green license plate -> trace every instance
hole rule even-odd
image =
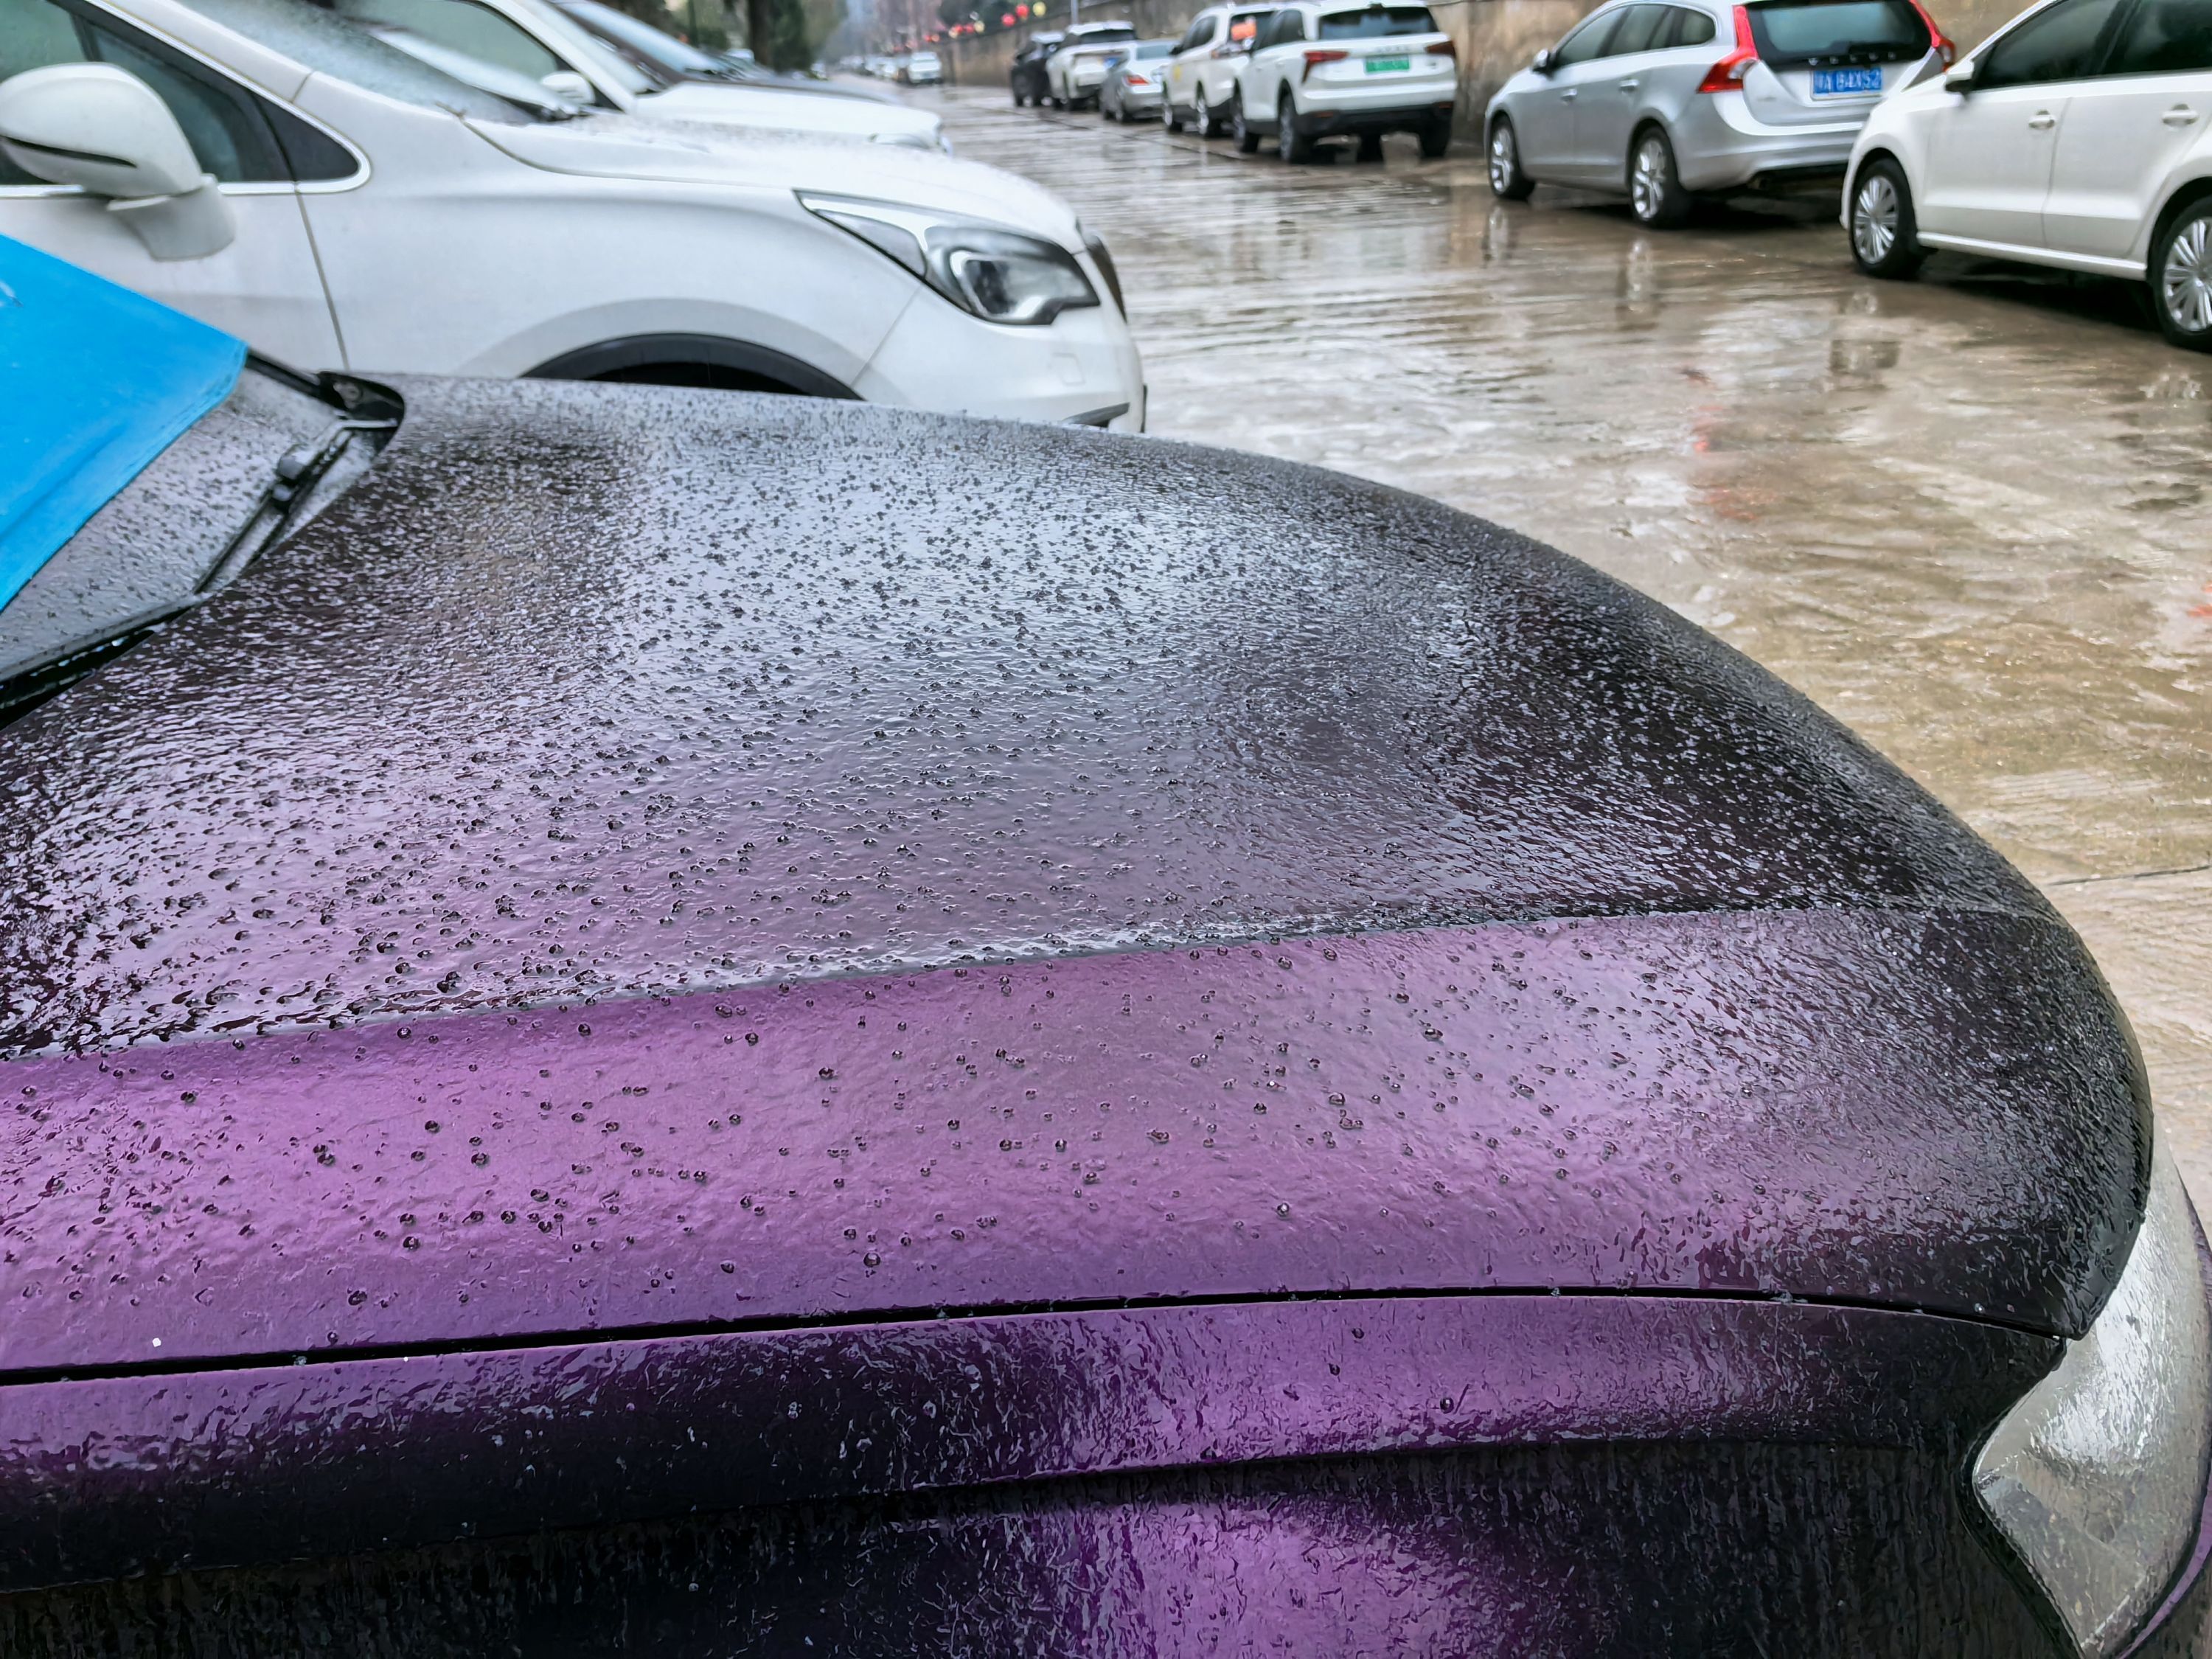
[[[1405,72],[1410,70],[1410,58],[1370,58],[1365,60],[1365,73],[1370,74]]]

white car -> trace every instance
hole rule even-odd
[[[0,232],[202,318],[278,361],[316,369],[662,381],[848,397],[935,410],[1141,428],[1141,372],[1103,250],[1058,199],[1012,174],[923,151],[591,113],[547,120],[445,76],[302,0],[8,0],[9,66],[36,65],[0,84]]]
[[[1844,216],[1856,264],[1875,276],[1911,276],[1930,249],[1949,249],[2147,282],[2160,328],[2174,344],[2212,351],[2212,0],[2053,0],[2021,16],[1951,70],[1887,99],[1870,118],[1852,154]]]
[[[899,64],[896,78],[901,83],[912,86],[938,85],[944,80],[943,64],[939,55],[932,52],[916,52],[905,58]]]
[[[1261,24],[1273,14],[1276,6],[1217,4],[1199,11],[1168,61],[1164,74],[1163,111],[1168,129],[1179,131],[1188,121],[1201,138],[1226,134],[1239,60],[1249,51]]]
[[[1068,42],[1046,61],[1047,100],[1054,106],[1069,110],[1097,106],[1109,61],[1127,52],[1134,39],[1134,29],[1125,25],[1097,31],[1070,31]]]
[[[635,55],[615,52],[564,10],[539,0],[319,0],[342,17],[383,30],[404,30],[386,37],[406,51],[418,40],[529,78],[562,98],[641,116],[787,131],[948,150],[939,117],[895,104],[812,92],[803,88],[672,75]],[[416,53],[483,89],[503,93],[507,89],[471,74],[465,62]]]
[[[1302,161],[1321,137],[1352,135],[1370,149],[1389,131],[1416,134],[1425,156],[1441,157],[1449,148],[1458,82],[1455,48],[1425,5],[1370,3],[1370,0],[1297,0],[1262,23],[1235,77],[1230,123],[1240,151],[1254,153],[1263,137],[1273,136],[1285,161]]]

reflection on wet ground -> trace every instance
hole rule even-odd
[[[916,100],[942,107],[963,154],[1030,173],[1067,197],[1114,248],[1148,370],[1153,432],[1316,463],[1423,492],[1549,541],[1662,599],[1782,674],[1905,766],[2044,886],[2092,945],[2134,1020],[2191,1185],[2212,1198],[2212,544],[2203,505],[2212,468],[2212,361],[2168,349],[2121,284],[1940,259],[1911,286],[1861,279],[1831,218],[1811,207],[1708,210],[1686,232],[1645,233],[1617,205],[1543,189],[1526,205],[1496,202],[1471,148],[1431,163],[1395,138],[1379,167],[1350,156],[1303,169],[1147,126],[1011,109],[1003,91],[950,90]]]

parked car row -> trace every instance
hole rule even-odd
[[[1411,132],[1426,156],[1441,156],[1449,147],[1459,77],[1455,44],[1425,5],[1381,3],[1381,0],[1294,0],[1289,4],[1215,4],[1200,10],[1180,40],[1137,40],[1128,24],[1091,25],[1032,38],[1009,70],[1013,100],[1066,109],[1096,107],[1103,116],[1126,123],[1158,112],[1172,131],[1188,127],[1202,137],[1231,136],[1246,154],[1271,138],[1285,161],[1306,161],[1322,139],[1351,136],[1370,153],[1387,132]]]
[[[858,398],[945,410],[1141,428],[1145,390],[1109,254],[1063,203],[1024,179],[907,143],[865,143],[895,111],[872,101],[734,83],[595,49],[587,0],[0,0],[0,231],[234,332],[273,358],[319,369],[649,380]],[[763,99],[836,114],[806,134],[757,126]]]
[[[2017,260],[2143,282],[2161,331],[2182,347],[2212,350],[2212,0],[2043,0],[1962,58],[1917,0],[1610,0],[1505,84],[1488,106],[1485,131],[1492,186],[1501,198],[1524,199],[1540,182],[1625,193],[1638,220],[1657,228],[1682,224],[1699,197],[1840,190],[1851,258],[1875,277],[1909,278],[1938,249]]]

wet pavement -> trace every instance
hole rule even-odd
[[[1860,278],[1832,219],[1813,209],[1710,210],[1682,233],[1644,232],[1620,205],[1547,189],[1523,205],[1493,199],[1474,148],[1424,163],[1409,140],[1391,139],[1381,166],[1335,158],[1300,169],[1160,128],[1011,108],[1003,92],[950,89],[915,98],[941,111],[963,155],[1023,171],[1066,195],[1115,251],[1150,380],[1152,431],[1334,467],[1420,492],[1547,540],[1664,601],[1784,676],[1901,763],[2042,885],[2089,943],[2134,1022],[2182,1164],[2201,1200],[2212,1196],[2212,544],[2203,503],[2212,466],[2212,362],[2167,348],[2122,285],[1941,258],[1910,286]]]

